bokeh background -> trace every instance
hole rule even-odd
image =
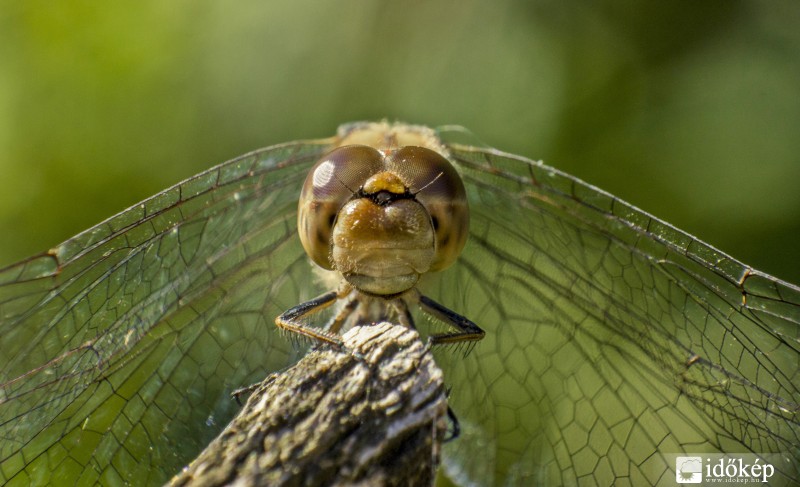
[[[800,1],[759,2],[561,2],[405,1],[401,2],[280,0],[262,1],[148,0],[127,4],[90,1],[52,2],[0,2],[0,267],[50,247],[177,181],[247,151],[282,141],[331,135],[340,122],[387,118],[431,125],[463,124],[489,145],[545,161],[609,191],[699,237],[751,265],[791,281],[800,283]]]

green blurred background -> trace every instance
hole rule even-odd
[[[494,147],[540,159],[603,188],[697,236],[753,266],[797,283],[800,277],[800,2],[618,2],[336,1],[150,1],[122,4],[83,0],[67,2],[0,2],[0,266],[47,248],[179,180],[246,151],[282,141],[331,135],[341,121],[388,118],[431,125],[462,124]]]

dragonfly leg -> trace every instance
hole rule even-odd
[[[429,340],[432,345],[441,344],[480,341],[485,335],[484,331],[474,323],[465,317],[460,315],[431,299],[421,294],[419,296],[419,304],[422,310],[456,329],[457,331],[446,333],[434,334],[429,337]]]
[[[316,329],[299,320],[302,318],[321,311],[327,308],[337,301],[341,297],[337,291],[332,291],[321,295],[311,300],[300,304],[291,308],[283,313],[275,319],[275,323],[279,328],[302,335],[322,343],[326,343],[341,348],[342,344],[341,339],[335,334],[328,331]]]
[[[251,384],[251,385],[236,389],[229,394],[234,399],[235,399],[238,405],[242,406],[243,404],[241,400],[243,396],[248,396],[251,394],[263,384],[269,384],[273,382],[278,377],[280,373],[273,373],[269,375],[264,381]]]
[[[351,294],[347,301],[341,309],[324,328],[327,333],[338,335],[347,318],[351,316],[354,310],[358,307],[359,303],[355,294]]]
[[[460,436],[460,424],[458,419],[454,412],[448,404],[447,409],[447,415],[449,422],[450,426],[445,437],[442,441],[446,443],[456,439]]]
[[[413,317],[406,302],[402,300],[396,300],[391,303],[394,309],[398,320],[402,325],[412,329],[416,330],[416,328]]]

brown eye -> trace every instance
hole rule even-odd
[[[339,211],[370,176],[381,169],[383,162],[381,154],[375,149],[365,146],[346,146],[333,150],[317,162],[306,177],[300,196],[298,210],[298,230],[302,244],[308,255],[319,265],[327,269],[332,269],[330,258],[330,238],[333,225]]]
[[[450,181],[460,181],[460,177],[450,162],[438,153],[427,148],[412,146],[407,146],[392,152],[386,160],[387,169],[400,176],[406,183],[412,193],[418,193],[422,187],[426,187],[425,191],[432,189],[434,193],[445,194],[449,193],[455,195],[459,191]],[[463,195],[463,183],[461,186]]]
[[[441,270],[452,264],[457,258],[464,246],[468,235],[469,217],[465,189],[460,177],[450,162],[438,153],[427,148],[408,146],[393,152],[386,160],[387,169],[401,177],[410,191],[427,210],[430,216],[436,239],[436,252],[431,271]]]
[[[301,197],[309,197],[313,200],[319,201],[348,200],[371,175],[381,170],[383,162],[381,154],[375,149],[365,146],[347,146],[333,150],[316,163],[307,176],[302,190]]]

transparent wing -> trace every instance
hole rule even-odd
[[[480,324],[488,333],[466,357],[445,349],[436,355],[452,388],[451,404],[462,423],[464,437],[447,445],[445,467],[449,475],[462,485],[562,485],[675,484],[674,463],[668,453],[735,452],[779,453],[771,457],[784,483],[798,483],[800,458],[800,289],[747,267],[694,238],[596,188],[539,163],[494,151],[455,146],[450,147],[465,179],[471,207],[471,237],[458,264],[428,282],[423,291]]]
[[[237,406],[227,394],[233,389],[259,380],[291,362],[294,348],[275,332],[274,316],[318,292],[308,278],[308,264],[296,235],[296,200],[307,171],[329,142],[319,141],[277,146],[248,154],[205,172],[167,190],[77,236],[45,254],[0,271],[0,485],[96,483],[145,485],[163,482],[189,460],[225,425]]]
[[[634,484],[669,480],[668,452],[733,451],[780,452],[783,478],[797,480],[798,319],[799,289],[750,270],[717,251],[594,188],[547,167],[493,151],[454,147],[472,201],[471,239],[460,263],[428,284],[426,292],[488,329],[487,337],[466,357],[447,349],[438,354],[453,388],[453,406],[464,427],[465,436],[447,447],[446,469],[460,483],[611,483],[627,478]],[[319,293],[295,234],[296,200],[306,170],[327,147],[328,141],[275,146],[231,161],[176,186],[74,238],[54,250],[0,272],[0,480],[14,484],[60,482],[154,484],[164,480],[188,460],[222,427],[235,408],[227,393],[292,362],[293,348],[276,334],[272,319],[280,312]]]

